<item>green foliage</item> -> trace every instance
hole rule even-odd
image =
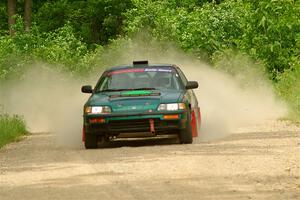
[[[244,11],[234,3],[225,3],[217,6],[213,4],[205,4],[203,7],[194,9],[191,13],[186,12],[182,14],[186,17],[179,17],[179,33],[176,34],[176,38],[181,44],[184,49],[196,51],[200,57],[204,53],[208,55],[209,59],[210,59],[214,52],[224,49],[235,48],[237,38],[241,37],[242,32],[240,19]]]
[[[33,26],[31,33],[24,33],[22,19],[18,18],[15,28],[17,31],[15,37],[5,36],[0,37],[0,80],[15,78],[21,78],[27,65],[41,61],[51,64],[61,71],[67,71],[76,74],[80,74],[92,67],[90,64],[92,58],[86,44],[79,39],[75,37],[74,30],[69,24],[67,24],[53,32],[45,33],[40,32],[37,26]]]
[[[136,0],[135,6],[138,7],[129,11],[126,15],[129,20],[126,22],[126,29],[129,33],[134,32],[146,26],[150,27],[154,36],[158,38],[162,38],[174,40],[185,50],[194,52],[203,59],[209,60],[214,52],[226,48],[236,48],[236,40],[242,36],[242,29],[241,20],[247,7],[243,7],[239,6],[239,3],[229,1],[218,5],[210,3],[205,3],[200,7],[193,7],[192,10],[189,6],[185,7],[178,7],[168,1],[147,1],[146,4],[141,1]]]
[[[7,13],[6,2],[0,2],[0,35],[4,34],[8,32],[8,26],[7,22],[8,20]]]
[[[299,36],[300,24],[300,12],[299,1],[288,0],[258,1],[225,1],[221,4],[205,3],[200,6],[191,7],[187,6],[178,7],[175,1],[169,1],[165,0],[157,1],[149,1],[135,0],[134,3],[135,8],[130,10],[126,13],[127,19],[125,30],[129,33],[134,33],[145,27],[149,27],[154,37],[170,39],[177,42],[183,49],[194,52],[201,58],[210,61],[215,52],[231,49],[235,49],[250,55],[253,59],[262,61],[274,79],[278,71],[281,72],[293,66],[297,55],[296,40]]]
[[[22,117],[16,115],[12,116],[10,116],[6,114],[1,114],[0,112],[0,148],[4,146],[6,144],[10,142],[16,141],[17,139],[27,133],[25,123]]]
[[[300,121],[300,62],[292,69],[286,70],[286,71],[278,76],[278,81],[275,85],[278,95],[288,103],[290,107],[289,117],[295,120]]]
[[[239,49],[244,50],[255,58],[264,61],[269,72],[274,76],[276,76],[277,72],[282,72],[286,69],[293,67],[297,50],[296,45],[296,40],[299,36],[300,28],[300,10],[299,1],[289,0],[283,0],[261,1],[256,0],[254,1],[249,1],[250,9],[246,14],[243,20],[243,25],[244,33],[242,39],[239,40]]]
[[[122,13],[129,9],[132,5],[130,0],[93,0],[81,1],[77,0],[73,1],[69,0],[59,0],[55,1],[48,1],[40,6],[33,15],[33,21],[38,24],[42,32],[47,32],[54,31],[59,28],[63,27],[66,23],[70,23],[74,29],[75,35],[83,38],[83,41],[89,44],[97,43],[98,44],[106,44],[111,39],[115,38],[122,33],[123,16]]]
[[[33,51],[33,55],[38,59],[40,59],[49,63],[59,64],[63,64],[70,67],[70,71],[76,71],[74,68],[76,64],[80,61],[81,56],[83,56],[87,53],[87,49],[86,44],[82,43],[79,39],[75,37],[73,29],[70,25],[66,25],[60,28],[53,32],[43,34],[42,36],[33,35],[33,37],[40,37],[41,44],[37,44],[39,45]]]

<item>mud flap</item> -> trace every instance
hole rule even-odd
[[[201,112],[199,106],[197,109],[197,115],[198,113],[197,119],[198,117],[198,122],[197,127],[198,129],[197,128],[198,132],[199,132],[201,125],[201,119],[202,121],[201,116]]]
[[[83,126],[82,133],[82,142],[85,142],[85,130]]]
[[[193,137],[197,137],[198,135],[197,124],[195,111],[192,111],[191,117],[191,121],[192,135]]]

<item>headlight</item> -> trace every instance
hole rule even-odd
[[[108,106],[89,106],[84,108],[86,109],[84,110],[85,114],[107,114],[111,113],[111,108]]]
[[[171,111],[182,110],[186,109],[186,107],[184,103],[171,103],[169,104],[160,104],[158,108],[158,111]]]

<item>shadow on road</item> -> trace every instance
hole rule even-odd
[[[167,145],[178,144],[179,142],[178,138],[152,138],[146,139],[142,138],[144,139],[122,139],[110,142],[107,148],[111,148],[130,147],[135,147],[150,146],[163,145]]]

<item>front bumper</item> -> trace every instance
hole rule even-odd
[[[187,119],[187,115],[186,111],[178,111],[174,112],[147,113],[132,113],[120,114],[98,115],[84,115],[84,128],[86,133],[93,134],[111,136],[118,136],[123,134],[135,136],[133,133],[151,133],[156,135],[171,134],[177,134],[180,129],[184,129],[186,127]],[[165,116],[171,116],[178,115],[178,119],[165,119]],[[101,122],[95,123],[90,122],[94,119],[101,119]]]

